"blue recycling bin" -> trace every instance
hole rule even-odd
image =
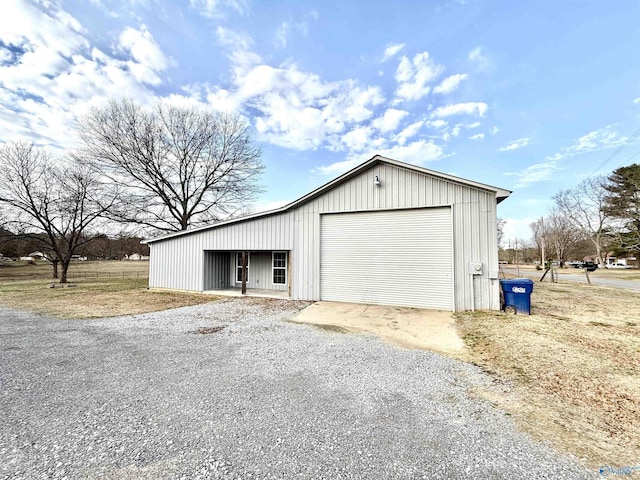
[[[530,315],[531,305],[530,297],[533,290],[533,281],[526,278],[516,278],[518,279],[501,280],[501,286],[504,298],[504,305],[503,309],[507,312],[511,311],[512,312]]]

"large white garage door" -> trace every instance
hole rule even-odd
[[[451,208],[436,208],[329,214],[321,214],[321,243],[320,296],[322,300],[405,306],[453,310],[453,249]]]

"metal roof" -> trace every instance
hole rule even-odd
[[[279,208],[235,218],[192,229],[169,233],[150,239],[146,239],[141,242],[147,244],[180,236],[187,235],[235,223],[243,222],[271,215],[282,213],[297,207],[319,196],[354,177],[363,171],[379,163],[384,163],[405,169],[414,171],[456,183],[495,193],[498,204],[513,192],[504,189],[473,181],[413,165],[378,155],[376,155],[370,159],[296,200]]]

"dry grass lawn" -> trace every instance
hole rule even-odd
[[[216,301],[218,297],[208,295],[147,290],[148,276],[148,262],[80,262],[71,266],[69,273],[69,282],[76,286],[60,288],[54,280],[50,279],[51,267],[46,264],[33,265],[19,264],[0,267],[0,305],[27,310],[60,318],[95,318],[143,313]],[[53,284],[57,288],[49,288]]]
[[[532,315],[508,315],[496,312],[481,312],[458,314],[458,323],[469,350],[467,360],[477,364],[505,382],[505,389],[497,392],[477,392],[513,414],[520,426],[537,438],[551,443],[574,454],[596,469],[600,465],[638,465],[640,461],[640,293],[610,288],[570,283],[553,284],[536,282],[532,296]]]
[[[634,268],[629,269],[615,268],[599,268],[593,272],[589,272],[589,276],[592,278],[606,278],[624,280],[640,280],[640,269]],[[520,269],[520,276],[525,277],[529,277],[536,280],[542,276],[543,271],[536,270],[535,266],[526,264],[528,265],[500,265],[501,269],[504,268],[511,270],[516,269]],[[584,276],[584,270],[571,267],[561,268],[556,270],[562,274],[568,274],[579,275],[586,279]]]
[[[70,264],[68,274],[70,281],[86,278],[148,278],[149,261],[75,261]],[[0,266],[0,282],[33,279],[47,279],[53,282],[57,280],[52,279],[52,267],[47,261],[39,260],[34,264],[23,261],[7,261]]]

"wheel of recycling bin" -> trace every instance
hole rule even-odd
[[[512,305],[508,305],[504,307],[504,312],[508,314],[512,314],[515,315],[516,313],[516,307]]]

